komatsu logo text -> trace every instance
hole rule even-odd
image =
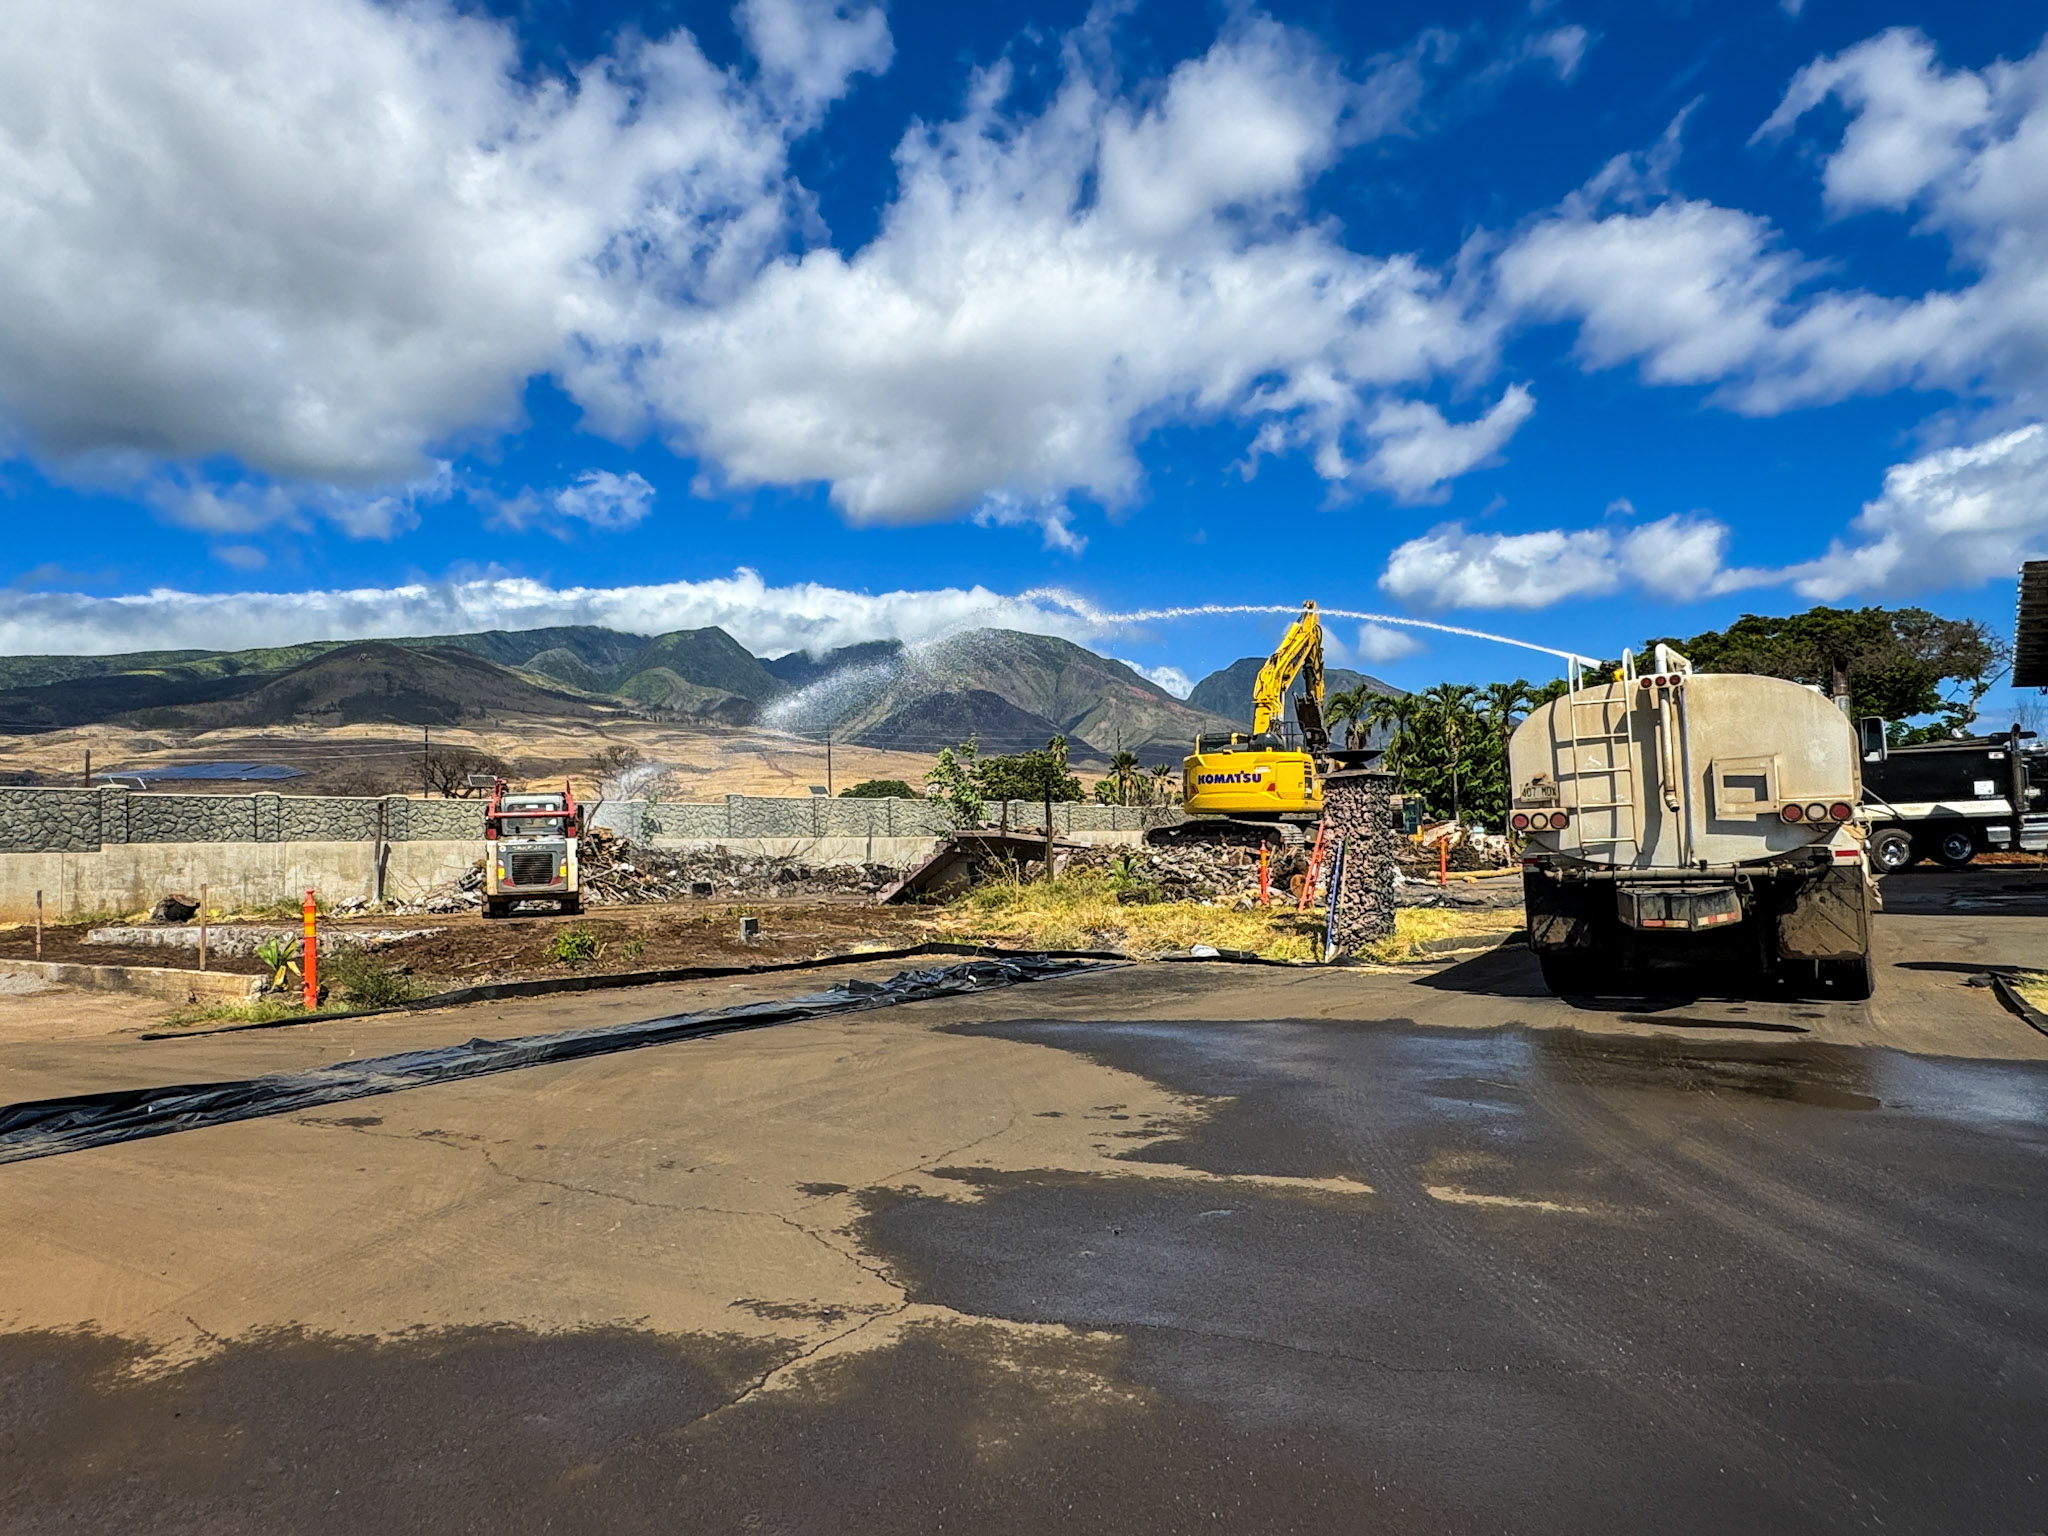
[[[1198,785],[1256,784],[1263,781],[1263,770],[1253,770],[1228,773],[1204,774],[1198,776]]]

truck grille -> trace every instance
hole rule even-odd
[[[504,859],[506,877],[504,883],[515,886],[547,886],[555,882],[558,855],[550,849],[508,851]]]

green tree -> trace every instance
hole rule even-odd
[[[917,798],[916,792],[906,781],[893,779],[863,781],[840,791],[840,798],[872,799],[887,798]]]
[[[986,808],[981,778],[978,743],[971,735],[968,740],[957,747],[941,748],[934,767],[926,775],[927,786],[950,808],[956,826],[973,827],[981,824]]]
[[[1744,615],[1725,630],[1705,632],[1682,642],[1667,639],[1702,671],[1737,672],[1781,677],[1848,696],[1852,716],[1876,715],[1888,720],[1895,745],[1942,737],[1975,721],[1977,705],[2008,667],[2011,653],[2002,638],[1979,621],[1946,619],[1920,608],[1835,609],[1822,606],[1788,617]],[[1929,714],[1940,717],[1934,724],[1914,727],[1906,722]]]
[[[1324,717],[1326,726],[1333,730],[1340,725],[1346,726],[1345,738],[1347,746],[1356,746],[1362,736],[1370,736],[1371,725],[1365,722],[1373,700],[1386,696],[1362,682],[1352,688],[1332,693],[1325,702]]]

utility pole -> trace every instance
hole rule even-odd
[[[89,747],[85,751],[85,757],[83,787],[91,788],[91,751]]]
[[[825,736],[827,776],[827,796],[830,797],[834,794],[833,775],[832,739],[829,728]]]

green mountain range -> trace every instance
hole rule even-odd
[[[1203,680],[1188,701],[1177,699],[1129,667],[1065,640],[1004,630],[972,631],[929,644],[873,641],[820,655],[757,657],[716,627],[641,636],[589,625],[459,635],[324,642],[228,652],[181,650],[102,656],[0,657],[0,732],[35,732],[105,721],[163,730],[302,723],[440,725],[519,717],[676,719],[735,726],[750,725],[922,753],[975,735],[989,751],[1024,751],[1062,733],[1083,762],[1130,749],[1146,763],[1178,761],[1198,732],[1245,728],[1258,658],[1249,658]],[[1332,688],[1362,679],[1333,669]]]

